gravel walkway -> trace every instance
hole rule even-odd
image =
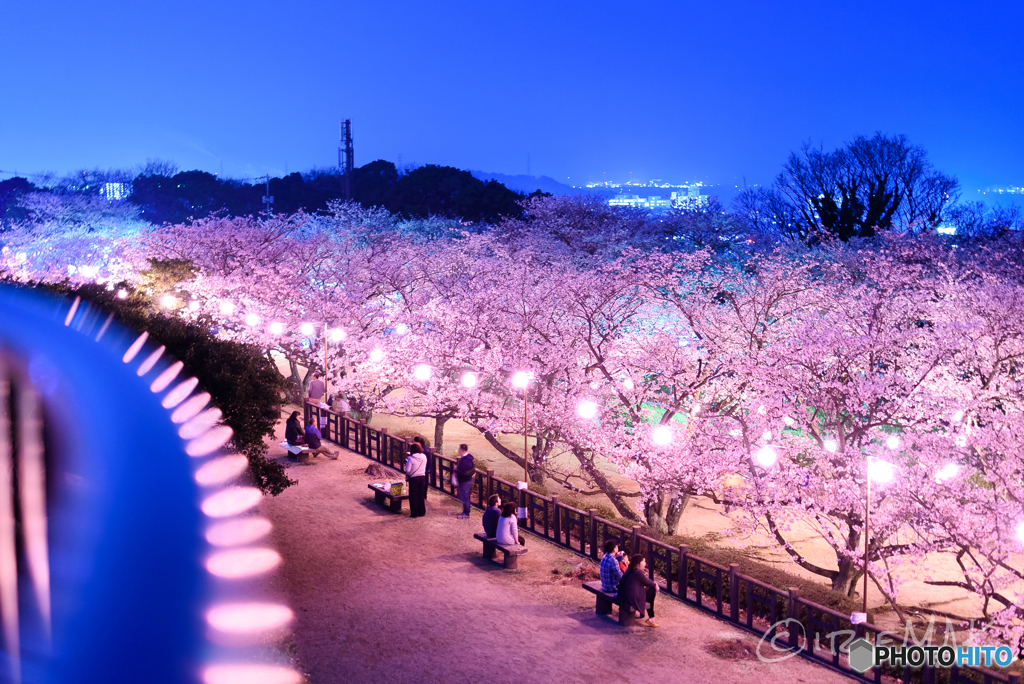
[[[459,504],[445,495],[430,491],[425,519],[409,519],[407,505],[400,517],[375,504],[366,484],[376,480],[363,472],[370,460],[343,450],[339,461],[315,460],[311,466],[290,465],[288,473],[298,484],[260,504],[260,512],[274,523],[275,543],[285,562],[268,588],[284,597],[297,615],[292,634],[299,667],[307,673],[311,684],[366,682],[588,682],[803,682],[820,684],[850,680],[796,657],[781,663],[762,663],[753,656],[759,642],[754,638],[668,598],[659,597],[655,608],[662,628],[636,627],[623,630],[612,620],[595,616],[593,596],[582,589],[579,580],[561,575],[583,560],[567,551],[528,535],[528,553],[520,558],[518,571],[511,572],[482,559],[480,545],[471,536],[481,528],[479,511],[468,520],[458,520]],[[281,455],[276,445],[270,455]]]

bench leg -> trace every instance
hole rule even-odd
[[[599,595],[596,598],[596,615],[609,615],[612,611],[612,602]]]
[[[504,556],[503,563],[504,568],[510,570],[516,570],[518,562],[518,555],[506,552],[504,552]]]
[[[390,505],[390,510],[395,513],[401,513],[402,507],[402,499],[392,498]]]
[[[483,557],[489,560],[493,559],[495,555],[495,546],[487,542],[483,542]]]
[[[633,609],[631,607],[619,605],[619,611],[618,622],[620,626],[627,627],[633,626],[637,624],[638,620],[633,613]]]
[[[385,496],[381,492],[374,490],[374,494],[375,502],[379,505],[385,505]]]

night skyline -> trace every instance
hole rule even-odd
[[[100,9],[62,3],[5,7],[0,25],[0,56],[10,65],[6,103],[0,110],[0,171],[65,173],[78,168],[132,167],[152,157],[236,178],[336,165],[339,118],[353,119],[357,166],[379,158],[407,164],[433,163],[513,175],[531,172],[574,186],[591,182],[659,179],[727,185],[769,183],[789,153],[809,141],[832,149],[860,134],[901,133],[926,150],[936,167],[959,177],[965,198],[973,200],[976,188],[1024,184],[1024,129],[1020,122],[1024,69],[1013,53],[1024,10],[1012,3],[903,5],[790,3],[782,10],[748,2],[718,7],[655,2],[627,8],[607,3],[568,7],[450,3],[439,10],[403,2],[344,7],[321,3],[277,7],[268,2],[216,7],[187,2],[159,8],[112,1]]]

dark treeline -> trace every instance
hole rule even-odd
[[[17,202],[20,196],[34,192],[80,193],[95,194],[103,191],[108,182],[123,183],[131,188],[126,201],[141,207],[144,220],[158,225],[202,218],[221,211],[232,216],[257,215],[267,210],[262,198],[267,194],[266,182],[245,182],[221,178],[203,171],[178,171],[167,163],[148,164],[136,175],[121,171],[82,172],[71,177],[37,185],[24,178],[14,178],[0,182],[0,218],[12,221],[25,218]],[[392,162],[377,160],[353,171],[353,199],[365,207],[381,207],[394,214],[412,219],[437,216],[477,223],[495,223],[504,217],[520,217],[523,211],[518,203],[526,197],[495,181],[482,182],[467,171],[439,165],[425,165],[401,173]],[[273,213],[318,212],[326,210],[331,200],[345,200],[345,179],[336,169],[290,174],[282,178],[270,178],[269,185]]]

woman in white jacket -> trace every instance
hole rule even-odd
[[[525,545],[525,539],[519,535],[517,520],[517,507],[515,502],[507,502],[502,509],[502,514],[498,521],[496,536],[496,542],[501,545]]]

